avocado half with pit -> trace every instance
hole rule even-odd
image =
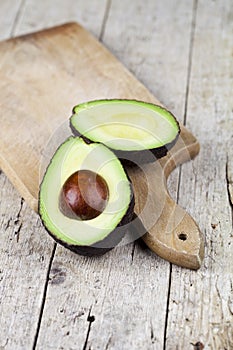
[[[111,100],[100,100],[92,101],[78,105],[73,108],[73,113],[70,119],[70,124],[72,131],[76,136],[80,136],[88,142],[101,142],[111,149],[122,161],[131,162],[138,164],[147,162],[151,162],[166,155],[176,142],[180,132],[179,124],[173,114],[164,108],[155,104],[134,100],[126,100],[115,99]]]
[[[39,200],[39,213],[43,223],[50,234],[55,240],[71,250],[82,255],[101,255],[108,251],[117,245],[123,237],[126,232],[128,223],[133,219],[134,199],[131,183],[121,163],[114,153],[102,144],[96,143],[87,144],[82,138],[70,137],[57,149],[46,171],[40,187]]]

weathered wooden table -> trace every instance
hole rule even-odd
[[[232,350],[233,344],[233,146],[233,0],[145,1],[50,0],[0,0],[0,35],[2,39],[69,21],[78,21],[98,38],[197,136],[201,144],[201,152],[197,158],[174,172],[170,180],[170,190],[173,196],[196,220],[205,236],[206,254],[202,268],[196,272],[177,267],[162,260],[139,243],[116,248],[105,256],[97,259],[78,256],[53,243],[42,227],[38,217],[19,196],[2,172],[0,178],[0,349],[76,349],[127,349],[199,349],[190,343],[202,342],[206,349]]]

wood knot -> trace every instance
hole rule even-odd
[[[49,279],[51,284],[55,284],[56,285],[60,284],[64,282],[66,277],[66,272],[60,268],[58,267],[54,267],[56,268],[52,268],[50,272],[50,277]]]

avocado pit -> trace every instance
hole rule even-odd
[[[89,220],[93,219],[99,215],[103,212],[108,202],[109,192],[107,184],[103,177],[96,173],[92,171],[88,170],[79,170],[71,175],[65,182],[61,190],[60,199],[60,209],[63,214],[69,217],[81,220]]]

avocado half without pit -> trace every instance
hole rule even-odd
[[[47,169],[41,184],[39,196],[39,211],[43,224],[50,234],[56,241],[75,252],[84,255],[102,255],[117,245],[123,237],[127,230],[127,224],[133,219],[134,199],[131,183],[121,163],[114,153],[102,144],[98,143],[87,144],[82,138],[74,137],[70,137],[57,149]]]
[[[147,162],[151,162],[166,155],[176,142],[180,132],[179,124],[173,114],[164,108],[155,104],[132,100],[124,100],[114,99],[112,100],[100,100],[92,101],[78,105],[73,108],[73,114],[70,119],[70,124],[72,131],[76,136],[80,136],[88,142],[101,142],[111,149],[123,162],[140,164]]]

